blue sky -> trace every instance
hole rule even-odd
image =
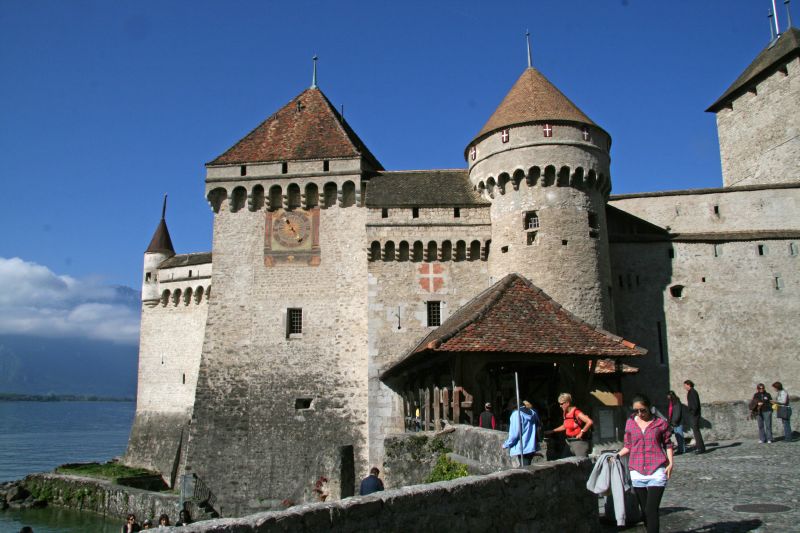
[[[3,287],[17,287],[24,271],[100,287],[111,283],[139,288],[143,253],[158,221],[162,193],[171,195],[167,218],[177,252],[205,251],[211,248],[211,213],[203,196],[204,165],[311,84],[311,55],[320,55],[318,83],[388,170],[464,167],[463,151],[526,66],[524,32],[531,29],[535,65],[588,115],[612,135],[612,177],[615,193],[718,186],[722,185],[714,116],[704,111],[769,42],[768,0],[690,0],[426,1],[179,1],[1,0],[0,5],[0,147],[4,205],[0,213],[0,258],[20,258],[22,262],[5,263]],[[785,8],[779,0],[779,20],[785,25]]]

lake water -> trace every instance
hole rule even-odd
[[[4,402],[0,401],[0,482],[19,479],[30,473],[52,471],[57,465],[73,462],[103,462],[124,454],[135,411],[135,402]],[[82,514],[54,508],[38,510],[18,511],[0,511],[0,533],[16,533],[24,525],[32,526],[36,533],[107,533],[118,532],[121,524],[120,519],[106,520],[90,513]]]

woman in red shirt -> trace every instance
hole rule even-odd
[[[670,427],[666,420],[653,415],[650,401],[645,395],[636,395],[633,400],[633,415],[627,420],[625,428],[624,446],[619,453],[620,457],[629,455],[629,467],[632,484],[643,514],[648,533],[658,533],[660,527],[659,520],[659,508],[665,487],[673,469],[673,451]]]
[[[576,407],[572,405],[572,396],[568,393],[563,393],[558,396],[558,402],[563,414],[563,424],[544,434],[551,435],[558,432],[564,432],[572,455],[578,457],[587,457],[590,451],[591,444],[589,431],[593,424],[592,419],[582,412]]]

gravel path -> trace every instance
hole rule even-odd
[[[707,453],[700,455],[690,453],[675,457],[675,468],[664,495],[661,507],[661,532],[715,533],[776,532],[800,532],[800,441],[761,444],[755,439],[751,441],[725,441],[707,444]],[[763,509],[749,511],[735,510],[736,506],[764,504],[785,506],[785,510],[778,512],[767,512]],[[605,525],[603,531],[646,532],[641,524],[636,526],[617,529],[613,526]]]

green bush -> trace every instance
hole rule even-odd
[[[465,466],[448,458],[446,454],[442,453],[439,456],[436,464],[431,473],[426,480],[427,483],[450,480],[468,476],[469,474]]]

